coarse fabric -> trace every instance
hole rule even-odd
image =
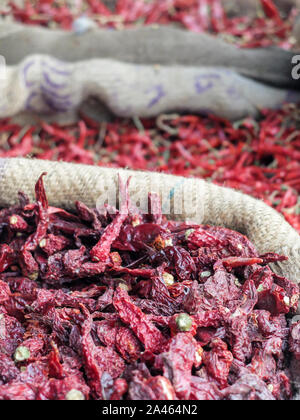
[[[155,117],[162,113],[175,112],[186,112],[212,114],[232,120],[238,120],[248,116],[258,117],[260,110],[264,108],[277,108],[286,102],[300,102],[300,91],[293,91],[269,86],[245,77],[230,69],[219,67],[199,67],[176,65],[169,66],[133,64],[107,59],[94,59],[71,63],[45,55],[30,55],[17,66],[0,67],[0,118],[9,117],[25,112],[42,115],[65,114],[78,110],[83,102],[92,97],[96,99],[115,115],[122,117]]]
[[[3,20],[0,24],[0,54],[4,56],[8,65],[17,65],[26,57],[33,54],[44,54],[52,56],[60,60],[71,62],[82,61],[97,58],[110,59],[137,64],[148,65],[179,65],[197,67],[224,67],[231,69],[244,76],[284,88],[292,88],[299,89],[299,83],[291,78],[292,58],[295,53],[275,47],[254,49],[242,49],[218,37],[203,33],[196,33],[170,26],[160,26],[156,25],[117,30],[101,29],[97,27],[78,33],[72,31],[56,30],[35,26],[25,25]]]

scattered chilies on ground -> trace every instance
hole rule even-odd
[[[287,400],[293,397],[289,371],[291,357],[300,360],[300,322],[292,322],[288,319],[298,308],[299,288],[287,279],[274,274],[267,264],[287,259],[275,254],[259,255],[247,238],[239,233],[218,227],[190,225],[169,221],[161,214],[159,198],[154,193],[148,198],[156,214],[136,214],[128,193],[128,185],[120,185],[122,192],[121,209],[90,209],[81,203],[76,203],[77,210],[74,214],[49,206],[43,184],[43,173],[36,186],[36,202],[31,205],[24,194],[20,194],[20,205],[0,211],[0,400],[85,400],[89,399],[122,400],[237,400]]]
[[[177,175],[200,177],[222,185],[238,189],[257,198],[262,199],[283,214],[287,220],[300,232],[300,203],[299,199],[300,187],[300,134],[299,127],[300,115],[295,105],[286,105],[280,110],[273,111],[267,110],[262,111],[262,119],[258,121],[248,118],[233,124],[229,121],[212,116],[204,117],[193,115],[162,115],[156,120],[141,120],[138,125],[128,120],[116,120],[111,123],[98,123],[83,115],[78,123],[70,126],[59,126],[55,124],[44,124],[26,130],[25,134],[22,128],[5,120],[0,123],[0,135],[2,139],[0,153],[0,157],[31,156],[43,159],[64,161],[115,167],[127,167],[133,169],[165,172]]]

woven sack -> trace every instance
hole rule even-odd
[[[0,55],[5,58],[8,67],[0,66],[0,118],[13,116],[24,112],[44,115],[59,114],[60,121],[77,111],[81,104],[90,97],[94,97],[113,114],[122,117],[153,117],[165,112],[177,112],[210,113],[233,120],[238,120],[247,116],[258,117],[262,108],[278,108],[285,102],[300,102],[299,81],[293,79],[292,74],[294,53],[279,48],[241,49],[216,37],[195,33],[172,27],[144,27],[115,31],[96,28],[80,33],[23,25],[2,21],[0,25]]]

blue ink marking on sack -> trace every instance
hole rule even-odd
[[[52,81],[49,74],[45,71],[43,71],[43,77],[46,83],[50,86],[55,89],[62,89],[66,87],[67,85],[67,83],[66,82],[62,83],[56,83]]]
[[[173,197],[174,199],[176,189],[178,189],[185,181],[185,179],[181,179],[183,180],[178,181],[174,187],[170,190],[168,199],[171,200]],[[167,213],[167,203],[162,203],[162,211],[163,213]]]
[[[42,65],[45,69],[45,67],[52,72],[62,76],[70,76],[72,72],[68,70],[64,69],[60,69],[56,67],[55,67],[48,63],[44,61],[42,61]]]
[[[58,103],[48,97],[43,97],[43,99],[46,104],[52,111],[59,112],[66,112],[71,109],[72,109],[73,105],[71,101],[66,101],[62,103]]]
[[[71,98],[71,94],[67,94],[63,95],[59,94],[56,92],[51,90],[43,85],[40,86],[42,92],[44,95],[45,96],[50,97],[58,101],[65,101],[70,99]]]
[[[204,75],[199,75],[195,77],[195,85],[196,91],[198,94],[202,94],[211,89],[214,87],[214,83],[213,80],[220,80],[221,78],[222,77],[218,74],[202,74]]]
[[[183,180],[178,181],[174,187],[170,190],[169,197],[171,200],[174,196],[175,192],[176,189],[182,185],[185,181],[185,179],[181,179]]]
[[[66,69],[64,63],[51,64],[42,59],[40,63],[42,67],[42,75],[43,79],[38,82],[30,82],[28,79],[28,73],[31,68],[36,62],[36,60],[31,60],[24,65],[23,72],[26,85],[29,89],[35,85],[35,89],[29,95],[25,104],[25,109],[37,113],[41,112],[65,112],[74,107],[71,100],[72,94],[65,92],[58,92],[65,89],[68,85],[66,78],[72,73]],[[53,81],[51,77],[55,75],[59,77],[60,83]],[[38,99],[35,106],[33,102]],[[45,111],[41,107],[46,109]]]
[[[29,88],[33,86],[34,86],[35,82],[29,82],[28,79],[28,73],[31,67],[35,64],[35,60],[31,60],[27,63],[26,63],[23,69],[23,75],[26,87]]]
[[[156,93],[156,96],[151,100],[147,106],[147,108],[150,108],[157,104],[162,98],[166,96],[166,91],[165,93],[163,85],[159,84],[161,85],[152,86],[154,87],[146,91],[146,93],[150,93],[153,91],[157,92]]]

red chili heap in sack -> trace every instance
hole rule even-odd
[[[30,205],[25,195],[20,194],[20,205],[0,211],[1,240],[0,261],[0,399],[57,400],[107,399],[196,400],[219,399],[291,399],[293,394],[289,376],[289,362],[292,355],[300,359],[300,323],[290,324],[286,316],[296,310],[299,298],[299,288],[288,280],[272,273],[267,264],[286,259],[275,254],[259,255],[247,238],[240,234],[223,228],[168,222],[161,214],[158,196],[149,194],[149,208],[156,211],[143,216],[134,210],[125,187],[120,184],[123,197],[120,212],[107,208],[102,212],[90,209],[81,203],[76,203],[77,212],[73,214],[48,205],[41,176],[36,186],[36,203]]]

